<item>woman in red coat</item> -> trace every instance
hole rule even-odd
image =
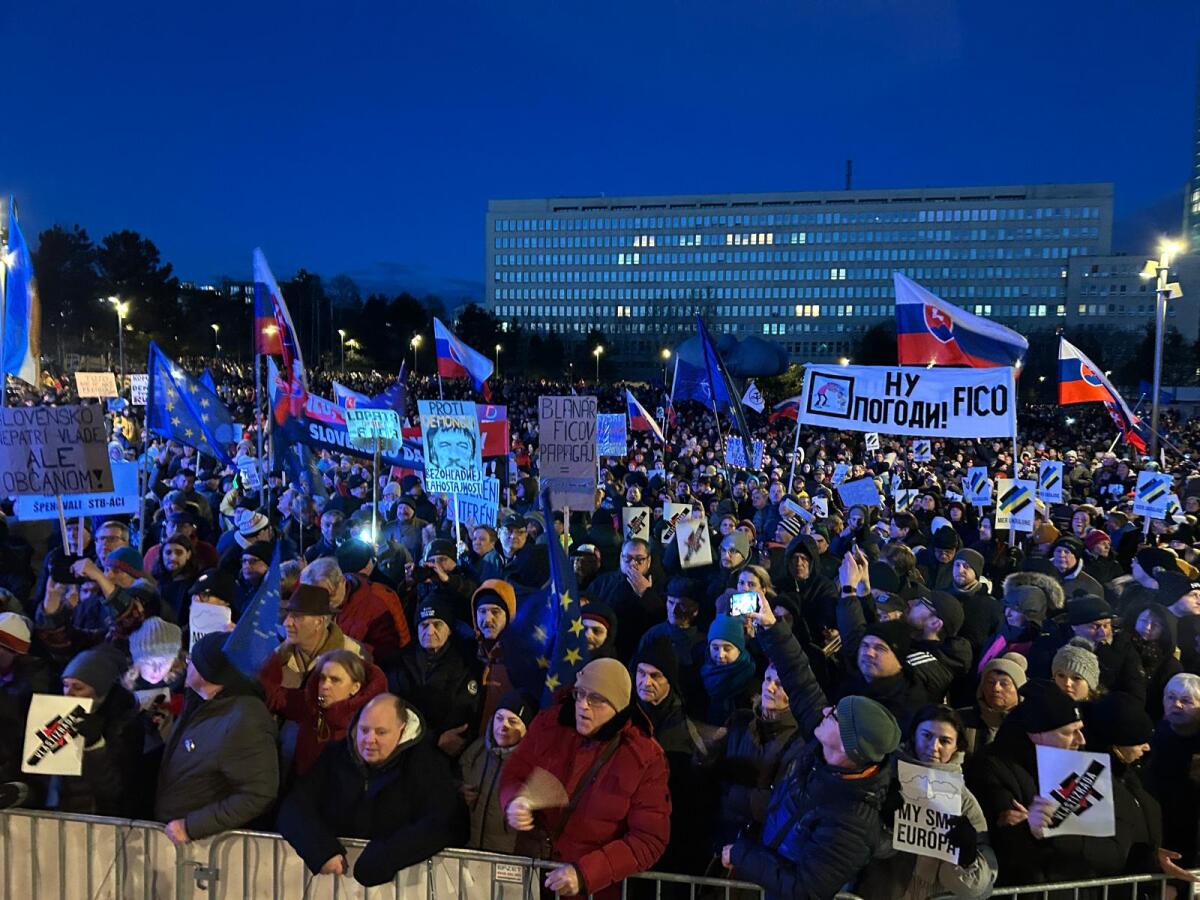
[[[631,875],[649,869],[661,856],[669,840],[671,804],[668,789],[668,767],[662,748],[652,739],[650,726],[631,699],[632,685],[627,669],[616,660],[606,658],[592,661],[579,672],[573,692],[539,713],[530,726],[526,738],[507,761],[501,774],[500,801],[509,826],[522,833],[516,851],[564,862],[546,876],[545,887],[564,896],[607,893],[617,896],[615,885]],[[567,815],[567,802],[548,809],[525,787],[532,772],[541,767],[560,781],[568,798],[578,797],[573,810]]]

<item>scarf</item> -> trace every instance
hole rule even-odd
[[[708,720],[710,724],[722,725],[737,707],[737,700],[754,677],[756,668],[748,652],[743,651],[734,662],[720,667],[710,660],[703,664],[700,670],[700,675],[709,698]]]

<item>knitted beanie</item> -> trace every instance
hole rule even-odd
[[[619,712],[629,706],[632,690],[632,683],[629,673],[623,664],[613,658],[601,658],[590,662],[580,670],[576,679],[576,686],[586,691],[598,694],[602,697]]]
[[[954,561],[962,561],[968,565],[974,572],[977,579],[982,577],[984,573],[985,564],[983,556],[977,551],[967,548],[958,551],[954,557]]]
[[[1088,685],[1091,691],[1095,691],[1099,683],[1100,671],[1099,661],[1094,652],[1094,644],[1083,637],[1073,637],[1068,643],[1059,649],[1053,657],[1052,674],[1062,672],[1082,677]]]
[[[538,706],[528,695],[514,689],[508,691],[500,697],[496,708],[507,710],[518,716],[528,728],[538,710]]]
[[[708,630],[708,641],[719,640],[726,641],[736,646],[740,652],[745,652],[745,632],[742,618],[722,614],[715,617]]]
[[[981,678],[992,671],[998,671],[1010,677],[1014,683],[1015,687],[1019,690],[1027,683],[1027,671],[1028,663],[1024,655],[1016,652],[1009,652],[986,662],[981,671]]]
[[[845,752],[852,761],[862,767],[880,762],[898,747],[902,735],[894,716],[878,702],[862,696],[851,695],[843,698],[835,706],[840,735]]]
[[[130,653],[135,663],[150,658],[175,658],[182,648],[182,629],[177,625],[166,621],[158,617],[151,617],[146,619],[138,629],[131,634],[129,639]]]
[[[124,668],[124,662],[119,651],[111,644],[103,644],[81,652],[71,659],[63,671],[63,678],[74,678],[93,688],[101,701],[106,697],[121,675]]]
[[[911,638],[909,626],[903,619],[896,619],[874,623],[866,628],[864,636],[873,636],[885,642],[892,650],[899,661],[903,663],[908,655],[911,645]]]

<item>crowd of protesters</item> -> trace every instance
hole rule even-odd
[[[369,462],[322,452],[318,464],[329,498],[306,496],[280,472],[265,472],[263,493],[246,489],[236,468],[142,432],[136,410],[115,403],[110,452],[149,467],[145,521],[72,519],[66,532],[5,518],[0,535],[0,804],[157,820],[179,845],[242,826],[279,830],[315,874],[343,874],[371,886],[451,845],[554,860],[544,886],[563,895],[612,893],[629,875],[650,869],[755,881],[772,897],[830,897],[843,888],[869,898],[985,897],[997,886],[1163,872],[1182,885],[1198,859],[1200,791],[1200,472],[1189,457],[1200,445],[1200,422],[1167,418],[1165,463],[1130,455],[1101,410],[1030,406],[1019,411],[1020,460],[1009,441],[934,441],[931,461],[915,462],[909,442],[888,439],[868,453],[861,435],[795,429],[794,421],[749,414],[766,451],[759,468],[726,468],[712,411],[688,402],[670,411],[665,445],[648,432],[631,432],[628,456],[600,460],[594,510],[544,516],[538,504],[537,397],[549,394],[598,393],[601,411],[623,411],[624,388],[507,380],[493,385],[493,402],[507,407],[512,452],[488,463],[504,481],[497,521],[454,527],[452,503],[426,493],[416,473],[382,472],[377,535],[370,534],[372,473]],[[578,622],[590,652],[576,679],[543,704],[545,668],[509,630],[547,584],[551,540],[566,546],[584,605]],[[1116,835],[1055,837],[1035,766],[1037,746],[1108,752],[1112,764]],[[966,775],[961,811],[947,833],[957,864],[893,849],[891,827],[899,803],[898,760]],[[280,645],[254,680],[237,670],[223,651],[224,631],[188,641],[198,603],[227,607],[232,629],[278,556],[282,557]],[[80,776],[22,775],[22,743],[31,695],[58,692],[95,701],[80,730],[85,746]],[[1064,461],[1065,503],[1037,505],[1032,533],[995,529],[990,509],[962,502],[966,467],[985,464],[992,476],[1032,476],[1043,458]],[[831,480],[840,462],[849,480],[876,476],[887,499],[893,475],[919,492],[908,511],[844,505]],[[707,517],[713,563],[685,569],[663,509],[669,499]],[[1172,475],[1181,510],[1144,528],[1130,498],[1138,471],[1150,465]],[[206,361],[235,421],[254,422],[252,375],[235,364]],[[650,508],[650,538],[625,539],[624,507]],[[364,394],[382,392],[386,376],[354,372],[338,379]],[[10,402],[70,402],[69,385],[49,379],[43,392]],[[428,378],[409,379],[409,410],[438,389]],[[334,373],[314,374],[309,388],[325,396]],[[255,455],[253,428],[230,454]],[[367,839],[362,853],[348,853],[341,838]],[[748,612],[733,595],[754,595]]]

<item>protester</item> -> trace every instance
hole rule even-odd
[[[514,853],[518,833],[507,826],[503,807],[500,802],[499,781],[502,767],[524,738],[537,710],[536,703],[514,690],[500,698],[490,727],[465,750],[460,760],[462,779],[461,792],[470,812],[470,831],[466,846],[498,853]]]

